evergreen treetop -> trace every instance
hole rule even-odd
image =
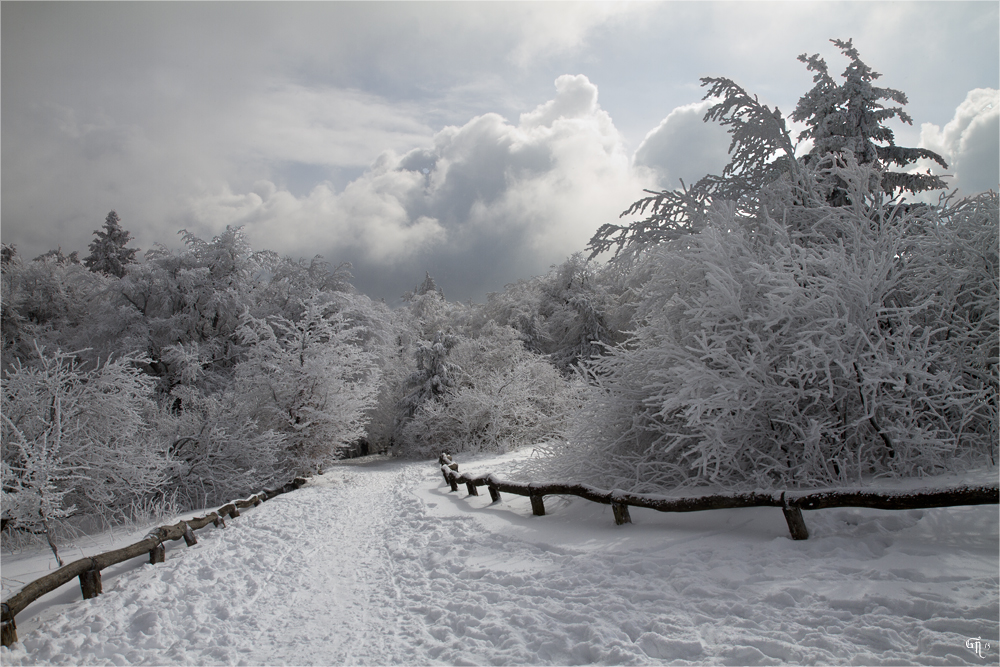
[[[804,206],[841,206],[850,203],[839,177],[830,173],[828,156],[850,151],[858,164],[872,166],[878,171],[883,191],[889,195],[944,188],[946,183],[937,175],[889,171],[889,166],[906,167],[921,159],[930,159],[947,169],[944,159],[929,149],[897,147],[892,130],[884,122],[894,118],[912,125],[912,118],[899,106],[883,106],[882,100],[906,105],[906,96],[900,91],[871,85],[880,75],[862,62],[851,41],[831,40],[850,60],[840,85],[830,76],[827,65],[819,55],[798,57],[814,75],[815,86],[801,98],[790,118],[807,124],[798,141],[812,139],[812,151],[801,159],[795,156],[796,148],[780,110],[768,107],[733,81],[723,77],[702,77],[701,84],[709,89],[702,99],[718,99],[703,118],[725,125],[732,137],[729,151],[731,158],[721,175],[707,175],[690,187],[681,182],[681,190],[646,191],[648,195],[632,204],[621,216],[648,213],[647,217],[627,225],[603,224],[589,242],[592,257],[614,248],[617,258],[626,260],[645,249],[701,230],[712,202],[730,201],[751,214],[757,208],[760,188],[784,176],[790,179],[799,192],[798,203]]]
[[[859,164],[876,163],[882,172],[882,187],[889,194],[901,189],[915,193],[920,191],[945,188],[942,178],[931,174],[915,174],[888,171],[890,166],[904,168],[920,159],[930,159],[947,169],[947,164],[941,156],[927,149],[899,147],[895,144],[893,131],[883,123],[893,118],[912,125],[912,118],[899,106],[883,106],[882,100],[904,105],[908,102],[903,91],[873,86],[873,82],[881,76],[862,61],[851,40],[830,40],[851,60],[842,75],[844,82],[839,86],[830,75],[825,61],[817,54],[810,56],[803,54],[798,57],[814,75],[815,86],[801,98],[790,118],[806,123],[807,129],[800,133],[799,140],[812,139],[813,147],[805,162],[835,152],[852,151]]]
[[[130,232],[120,227],[120,219],[115,210],[108,212],[104,225],[104,231],[95,230],[94,234],[97,238],[89,244],[90,254],[84,259],[84,263],[91,271],[103,273],[120,278],[125,275],[125,266],[135,262],[135,255],[139,249],[125,247],[131,240]]]

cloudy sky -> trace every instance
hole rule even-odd
[[[614,221],[646,188],[673,187],[724,167],[728,140],[718,127],[704,125],[700,76],[728,76],[787,115],[811,85],[811,75],[795,57],[820,52],[837,75],[847,65],[829,38],[853,38],[864,60],[883,75],[880,84],[905,91],[914,125],[894,125],[899,145],[932,147],[949,161],[952,185],[970,193],[997,187],[1000,158],[999,5],[991,2],[936,2],[394,3],[3,2],[2,25],[2,239],[30,258],[55,247],[87,255],[87,244],[112,208],[144,251],[157,242],[177,248],[180,228],[209,239],[229,225],[243,225],[255,249],[271,249],[296,258],[320,254],[333,263],[351,261],[358,289],[392,304],[429,270],[450,300],[481,300],[507,283],[538,274],[583,247],[600,224]]]

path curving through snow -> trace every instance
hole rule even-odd
[[[18,618],[20,643],[0,654],[3,664],[667,664],[984,664],[964,643],[969,637],[991,642],[989,662],[997,662],[999,540],[997,506],[915,511],[827,510],[805,514],[813,537],[803,543],[790,541],[781,512],[769,507],[673,515],[632,508],[633,525],[615,526],[608,507],[577,500],[545,499],[549,515],[533,518],[526,498],[504,497],[501,503],[448,491],[434,463],[377,460],[332,468],[295,493],[283,495],[244,513],[224,530],[200,530],[195,547],[172,549],[165,564],[137,566],[118,575],[98,598],[50,606],[34,618],[30,607]],[[503,457],[473,461],[473,468],[492,469]]]

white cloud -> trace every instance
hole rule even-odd
[[[635,14],[650,10],[649,3],[620,2],[581,2],[525,3],[514,5],[517,18],[517,27],[520,33],[517,44],[509,56],[511,61],[520,67],[525,68],[533,64],[541,57],[579,50],[584,44],[588,33],[598,26],[630,13],[634,20]]]
[[[520,121],[521,128],[551,127],[553,123],[561,119],[586,118],[594,115],[598,108],[597,102],[598,92],[596,88],[585,75],[562,75],[555,80],[557,97],[541,105],[531,112],[521,114]]]
[[[650,169],[654,174],[660,187],[672,189],[680,187],[680,178],[689,186],[707,174],[720,174],[729,161],[728,149],[731,139],[725,128],[714,122],[707,123],[703,122],[704,115],[713,103],[711,99],[675,108],[657,127],[648,133],[636,151],[633,161],[637,167]]]
[[[325,253],[332,261],[355,260],[359,287],[383,286],[387,298],[401,293],[396,284],[450,271],[459,299],[539,271],[583,245],[599,224],[610,222],[647,187],[675,187],[722,166],[698,162],[717,150],[691,133],[713,130],[683,108],[647,137],[630,170],[618,130],[626,131],[633,145],[671,109],[700,95],[698,76],[726,75],[787,113],[811,82],[796,54],[820,50],[837,73],[844,61],[826,38],[855,36],[864,59],[910,96],[912,116],[946,125],[958,101],[973,87],[996,86],[997,9],[988,3],[867,3],[556,3],[3,3],[3,237],[31,257],[58,245],[83,252],[109,209],[116,209],[142,249],[161,241],[174,246],[179,227],[209,237],[227,223],[246,223],[257,247],[271,247],[295,256]],[[989,127],[970,123],[953,148],[962,181],[984,172],[995,188],[995,162],[980,170],[975,160],[988,162],[997,140],[984,138]],[[919,127],[898,130],[898,143],[915,146]],[[560,77],[554,97],[548,87],[558,74],[585,71],[589,77]]]
[[[958,188],[962,194],[973,194],[992,189],[997,189],[1000,182],[1000,90],[985,88],[980,88],[970,91],[963,102],[956,108],[954,116],[943,128],[931,123],[922,123],[919,146],[939,153],[949,165],[947,172],[954,177],[948,180],[949,189]],[[931,166],[920,164],[921,170]],[[940,172],[938,167],[934,173]]]
[[[374,95],[360,91],[323,86],[308,87],[287,84],[259,94],[242,105],[240,114],[227,126],[228,140],[235,146],[244,146],[246,151],[272,159],[314,164],[344,166],[366,166],[373,160],[372,147],[399,149],[425,143],[431,134],[431,129],[416,120],[417,114],[411,105],[389,102]]]
[[[384,150],[406,151],[417,145],[429,145],[433,133],[407,104],[393,104],[377,96],[348,89],[285,85],[249,93],[210,108],[200,105],[177,109],[173,114],[130,122],[115,108],[81,112],[63,105],[43,104],[5,114],[4,152],[4,228],[25,252],[34,255],[56,245],[84,249],[107,211],[116,208],[139,246],[146,249],[154,242],[171,242],[180,226],[207,237],[218,232],[227,221],[241,220],[253,211],[284,210],[288,205],[251,192],[256,181],[273,181],[287,164],[317,165],[324,168],[352,167],[362,171]],[[299,251],[282,242],[291,254],[311,254],[308,242]],[[45,228],[38,226],[39,203],[44,203]],[[305,192],[324,180],[322,168]],[[8,121],[22,131],[6,132]],[[303,202],[316,202],[312,193]]]
[[[413,149],[402,155],[386,150],[365,174],[338,193],[323,184],[301,199],[268,183],[257,183],[251,192],[239,196],[226,189],[192,200],[191,213],[201,229],[220,230],[227,224],[243,224],[255,245],[295,255],[314,249],[333,259],[351,259],[360,271],[411,272],[431,271],[449,294],[457,298],[479,298],[517,278],[542,272],[571,253],[582,249],[599,225],[612,221],[653,182],[636,176],[610,116],[599,107],[597,87],[583,75],[558,77],[555,98],[522,115],[517,126],[492,113],[478,116],[463,125],[446,127],[434,136],[430,147]]]

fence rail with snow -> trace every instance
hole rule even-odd
[[[840,507],[860,507],[891,510],[922,509],[940,507],[1000,503],[1000,485],[996,484],[909,491],[828,490],[820,491],[783,491],[717,494],[692,497],[672,497],[660,495],[631,493],[619,490],[604,490],[586,484],[521,482],[504,481],[491,473],[471,475],[458,472],[458,466],[446,452],[438,457],[445,482],[457,493],[459,484],[465,484],[469,495],[479,495],[477,487],[487,486],[493,502],[501,501],[501,492],[530,497],[533,515],[545,515],[544,495],[571,495],[611,506],[616,524],[631,523],[628,506],[648,508],[664,512],[684,512],[752,507],[778,507],[782,509],[792,539],[803,540],[810,536],[801,511]]]
[[[159,527],[149,532],[143,540],[129,546],[77,560],[27,584],[19,592],[0,604],[0,642],[4,646],[9,646],[17,641],[15,616],[40,597],[79,576],[83,599],[89,599],[102,593],[101,570],[116,564],[147,554],[151,564],[164,562],[165,556],[164,542],[183,538],[187,546],[192,546],[198,542],[193,532],[211,524],[221,528],[225,528],[225,517],[234,518],[240,516],[239,510],[257,506],[261,503],[284,493],[300,488],[306,482],[305,478],[297,477],[291,482],[275,489],[266,489],[245,499],[233,501],[204,516],[180,521],[173,525]]]

